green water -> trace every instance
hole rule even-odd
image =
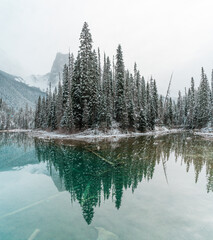
[[[213,239],[213,141],[209,141],[187,134],[175,134],[156,138],[150,137],[131,138],[116,142],[105,142],[89,144],[64,141],[62,145],[54,141],[48,142],[30,138],[23,134],[1,134],[0,135],[0,240],[23,240],[27,239],[50,240],[104,240],[108,239],[133,240],[168,240],[177,240],[184,239],[188,240],[207,239]]]

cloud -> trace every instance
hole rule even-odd
[[[194,76],[198,85],[201,65],[209,74],[213,65],[213,48],[212,44],[213,38],[212,24],[213,20],[212,10],[213,4],[212,0],[189,0],[185,1],[181,0],[136,0],[132,1],[126,0],[101,0],[81,0],[77,1],[69,0],[30,0],[2,0],[0,3],[0,22],[1,32],[0,45],[2,49],[18,61],[23,66],[28,69],[28,73],[45,73],[49,71],[53,60],[57,51],[68,52],[69,47],[75,56],[78,49],[80,32],[84,21],[88,22],[91,29],[95,48],[100,47],[101,51],[105,51],[111,58],[114,53],[119,42],[122,45],[124,52],[125,65],[132,70],[135,60],[142,74],[148,79],[152,74],[156,79],[158,83],[160,92],[165,93],[171,73],[174,70],[174,77],[172,93],[175,94],[178,88],[184,89],[184,86],[189,85],[191,76]]]

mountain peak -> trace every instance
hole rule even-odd
[[[7,73],[0,70],[0,96],[7,105],[16,109],[18,109],[22,107],[25,107],[26,103],[30,107],[34,108],[37,100],[40,95],[45,95],[45,93],[34,87],[31,87],[22,82],[21,78]]]
[[[56,56],[53,63],[49,77],[49,84],[50,82],[53,86],[57,84],[59,80],[59,76],[62,74],[64,65],[67,64],[68,64],[68,60],[69,54],[65,54],[58,52],[57,51]]]

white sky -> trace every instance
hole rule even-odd
[[[76,57],[79,44],[79,37],[84,21],[88,22],[92,35],[95,48],[100,47],[102,54],[104,51],[111,57],[116,51],[117,46],[120,42],[122,46],[124,54],[125,66],[132,71],[134,63],[136,61],[142,74],[147,79],[152,75],[157,81],[160,92],[165,94],[169,79],[172,72],[174,71],[172,87],[172,95],[176,94],[177,89],[183,90],[185,86],[189,86],[191,76],[194,76],[197,84],[199,83],[201,66],[203,66],[209,78],[213,64],[213,0],[207,0],[89,0],[0,0],[0,48],[5,52],[19,64],[25,68],[27,74],[43,74],[49,72],[57,51],[67,53],[70,49]]]

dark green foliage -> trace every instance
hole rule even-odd
[[[82,116],[83,112],[82,103],[82,91],[81,87],[80,68],[80,57],[78,53],[78,55],[74,66],[73,81],[71,91],[72,101],[73,105],[73,109],[74,121],[76,128],[81,129],[82,125]]]
[[[203,68],[202,67],[201,76],[201,80],[200,85],[198,91],[198,96],[197,103],[199,110],[197,118],[197,127],[201,128],[202,127],[206,126],[210,118],[210,90],[208,80]]]
[[[139,125],[138,130],[142,132],[144,132],[146,129],[147,125],[146,124],[146,120],[144,112],[145,111],[141,109],[140,114],[139,121]]]
[[[39,95],[38,102],[36,107],[35,116],[35,128],[41,128],[41,123],[42,125],[41,118],[41,98]]]
[[[67,107],[66,106],[66,105],[70,91],[70,80],[69,76],[70,78],[69,74],[68,67],[65,63],[63,71],[63,85],[62,89],[63,93],[62,92],[63,96],[63,108]]]
[[[169,126],[174,126],[191,128],[208,126],[210,119],[213,125],[213,76],[212,79],[212,87],[210,89],[206,75],[202,68],[201,81],[199,89],[195,91],[194,80],[191,80],[191,86],[189,90],[185,90],[185,96],[179,92],[177,103],[170,96],[164,97],[158,95],[156,82],[152,77],[147,83],[137,68],[137,64],[134,65],[134,75],[125,69],[121,45],[118,46],[114,65],[114,56],[112,66],[109,58],[104,53],[104,61],[102,69],[100,51],[98,48],[98,56],[92,46],[92,37],[87,23],[84,23],[80,36],[80,46],[76,60],[74,60],[73,54],[69,54],[69,64],[64,66],[62,85],[60,81],[57,89],[52,95],[51,88],[45,98],[39,98],[36,108],[35,117],[35,127],[52,130],[59,129],[69,132],[84,130],[90,128],[94,129],[98,128],[105,131],[116,124],[123,132],[140,130],[138,131],[154,130],[156,124],[163,124]],[[7,116],[3,121],[7,122]]]
[[[147,127],[153,130],[155,125],[155,120],[158,114],[157,110],[158,102],[157,88],[155,81],[151,83],[150,89],[145,87],[145,81],[137,69],[137,65],[134,66],[134,76],[125,70],[121,45],[117,47],[116,62],[111,68],[110,60],[104,53],[104,59],[103,72],[101,69],[101,55],[98,48],[98,57],[92,47],[92,37],[87,23],[84,23],[80,36],[80,45],[77,57],[74,62],[73,54],[69,54],[69,59],[68,66],[64,65],[62,85],[60,81],[57,90],[53,95],[51,92],[51,86],[45,99],[39,99],[37,106],[35,119],[36,119],[35,127],[40,128],[53,130],[58,129],[62,129],[69,132],[90,128],[95,128],[99,127],[103,130],[110,129],[114,121],[125,132],[128,130],[143,130]],[[144,115],[141,114],[141,108]]]
[[[152,78],[149,85],[148,81],[147,83],[146,94],[147,102],[146,113],[147,125],[149,129],[150,130],[154,130],[155,124],[155,114],[153,98],[152,91]]]
[[[124,107],[125,96],[124,75],[124,68],[123,55],[121,47],[121,45],[119,45],[117,49],[116,61],[115,72],[116,89],[115,110],[116,118],[117,122],[121,122],[125,109],[123,109]]]
[[[35,119],[34,112],[31,108],[28,107],[28,104],[26,104],[25,109],[21,108],[17,111],[10,107],[1,99],[0,100],[0,130],[19,129],[26,129],[33,128],[36,120],[36,122],[39,126],[41,123],[41,119],[37,118],[38,119]]]
[[[89,125],[89,109],[88,104],[86,98],[84,101],[83,116],[82,121],[84,130],[85,129],[87,129]]]

